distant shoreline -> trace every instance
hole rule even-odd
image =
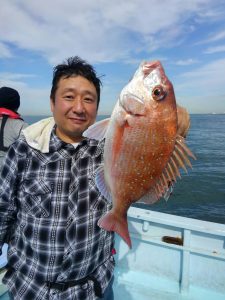
[[[22,117],[26,123],[30,125],[39,121],[46,118],[50,117],[52,115],[22,115]],[[225,113],[194,113],[192,114],[191,112],[190,116],[191,118],[197,116],[209,116],[209,118],[214,117],[224,118],[222,117],[225,116]],[[110,117],[110,114],[107,115],[103,114],[98,114],[97,117],[96,121],[99,121]]]
[[[214,112],[210,112],[212,113],[190,113],[190,115],[225,115],[225,112],[219,112],[221,113]],[[47,118],[52,116],[50,115],[40,115],[36,114],[38,115],[22,115],[23,118],[28,118],[26,117],[30,118],[32,117]],[[112,114],[98,114],[99,117],[105,116],[109,116]]]

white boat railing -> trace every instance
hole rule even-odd
[[[129,219],[129,229],[131,236],[133,247],[130,251],[125,243],[118,237],[116,247],[118,251],[117,259],[117,266],[116,285],[124,284],[129,286],[128,297],[122,300],[133,299],[130,291],[135,288],[137,291],[140,284],[139,293],[144,291],[150,298],[151,296],[149,285],[162,293],[172,293],[171,299],[175,295],[188,295],[194,299],[212,299],[225,299],[225,225],[188,218],[132,207],[128,211]],[[140,274],[134,283],[133,279],[135,272]],[[217,298],[209,298],[215,296],[215,292]],[[201,295],[197,296],[201,290]],[[140,300],[145,298],[138,297]]]

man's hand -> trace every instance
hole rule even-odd
[[[190,118],[189,114],[186,109],[178,105],[177,104],[177,109],[178,123],[178,127],[177,134],[185,138],[186,138],[190,125]]]

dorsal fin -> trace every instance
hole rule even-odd
[[[175,143],[174,151],[173,152],[165,168],[165,173],[169,175],[170,175],[170,179],[172,177],[175,182],[177,176],[181,177],[180,175],[179,168],[182,168],[187,174],[187,170],[186,165],[190,167],[192,167],[191,163],[188,157],[189,156],[194,159],[196,159],[196,158],[186,145],[185,142],[184,138],[180,136],[177,136]]]

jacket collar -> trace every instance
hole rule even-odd
[[[74,152],[74,148],[72,144],[69,144],[64,142],[60,139],[59,139],[55,133],[55,129],[56,125],[53,117],[48,117],[50,118],[42,119],[42,120],[31,125],[22,130],[24,136],[29,146],[43,153],[47,153],[56,151],[62,148],[64,148],[68,150],[73,150]],[[84,145],[88,143],[90,139],[84,139],[80,144],[80,145]]]

